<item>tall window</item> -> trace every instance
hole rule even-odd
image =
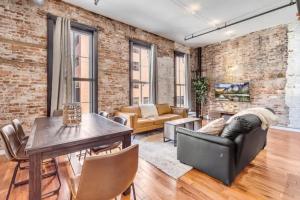
[[[149,45],[145,45],[133,42],[131,42],[131,81],[130,79],[131,83],[130,82],[131,88],[131,104],[133,105],[146,104],[150,103],[151,95],[151,46]]]
[[[186,95],[186,70],[185,55],[184,53],[176,52],[175,53],[175,98],[176,96],[175,101],[177,107],[182,107],[185,105]]]
[[[95,73],[95,69],[93,59],[93,32],[89,32],[75,29],[72,29],[71,34],[72,61],[73,73],[73,79],[72,86],[73,90],[72,92],[73,96],[72,98],[73,102],[80,102],[81,106],[82,112],[85,113],[93,112],[96,103],[94,98],[95,94],[95,86],[96,82]]]

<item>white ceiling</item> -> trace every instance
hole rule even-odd
[[[196,38],[186,41],[183,39],[189,34],[214,28],[211,23],[217,20],[224,24],[224,22],[234,19],[234,21],[271,9],[290,2],[290,0],[100,0],[97,6],[94,5],[94,0],[64,0],[64,1],[86,9],[99,14],[131,25],[156,34],[178,42],[193,47],[197,47],[218,42],[240,36],[245,34],[281,24],[289,23],[296,20],[296,16],[297,10],[295,5],[283,9],[231,27],[211,33],[207,35]],[[228,35],[228,31],[233,33]]]

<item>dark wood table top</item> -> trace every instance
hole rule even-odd
[[[96,114],[82,114],[82,121],[79,126],[69,127],[64,126],[62,122],[62,117],[48,117],[38,118],[35,120],[31,135],[30,135],[26,150],[29,155],[33,153],[40,152],[50,151],[59,148],[71,146],[85,142],[91,142],[101,140],[110,139],[116,137],[120,137],[121,135],[125,135],[132,132],[132,129],[100,116]]]

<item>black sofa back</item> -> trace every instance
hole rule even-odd
[[[256,156],[264,147],[266,143],[267,130],[262,130],[260,126],[259,126],[246,133],[239,134],[233,141],[228,138],[224,138],[219,136],[215,136],[197,132],[183,128],[177,128],[177,157],[179,161],[202,171],[213,177],[217,178],[227,185],[230,185],[235,178]]]

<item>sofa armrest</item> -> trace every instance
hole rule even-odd
[[[171,110],[172,114],[176,114],[180,115],[184,118],[188,117],[188,108],[181,107],[177,107],[171,106]]]
[[[205,133],[197,132],[181,127],[177,128],[177,134],[182,134],[199,139],[204,140],[208,142],[214,143],[226,146],[234,146],[234,142],[227,138],[220,137],[218,136],[206,134]]]
[[[123,117],[127,119],[127,124],[125,125],[133,129],[136,127],[137,119],[137,115],[134,113],[117,112],[116,112],[115,115],[116,116],[118,116]]]

